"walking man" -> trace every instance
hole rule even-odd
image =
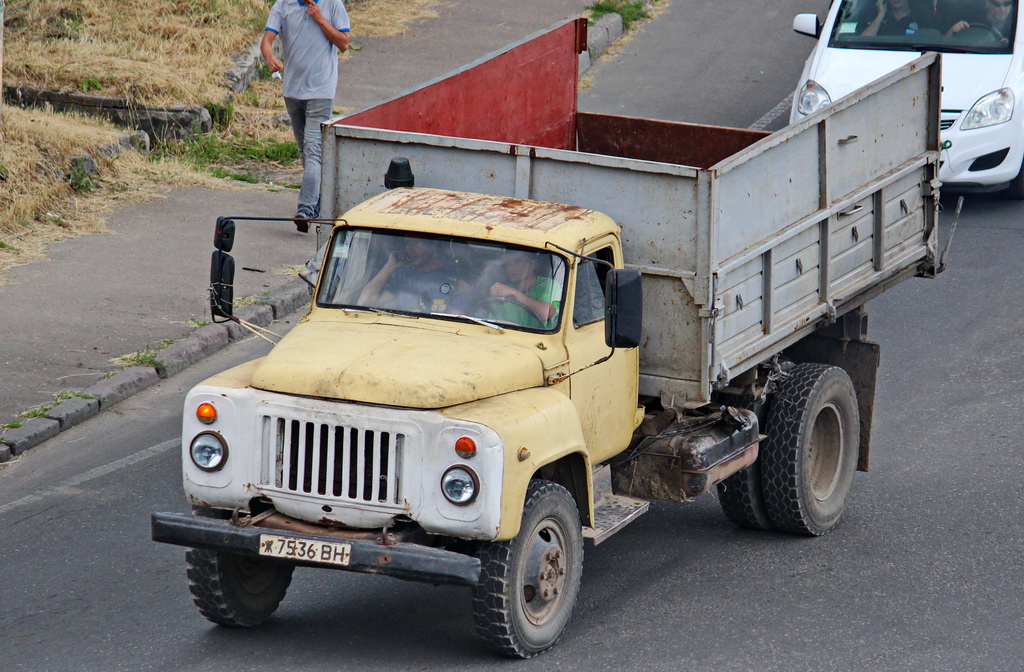
[[[342,0],[276,0],[271,9],[261,44],[261,52],[271,72],[283,71],[283,95],[303,165],[303,178],[295,217],[296,229],[307,233],[310,219],[319,216],[319,197],[321,166],[321,124],[328,120],[332,112],[338,77],[338,50],[344,52],[348,47],[349,18]],[[284,63],[273,54],[273,42],[278,35],[282,37]]]

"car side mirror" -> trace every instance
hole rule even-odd
[[[795,32],[817,38],[821,36],[821,23],[817,15],[812,13],[797,14],[794,18],[792,26]]]
[[[605,287],[605,343],[612,348],[634,348],[640,344],[642,328],[642,280],[640,271],[628,269],[613,269],[607,272]]]

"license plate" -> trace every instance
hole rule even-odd
[[[264,556],[344,566],[349,564],[351,552],[351,545],[347,543],[309,540],[268,534],[260,534],[260,540],[259,555]]]

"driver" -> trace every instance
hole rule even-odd
[[[359,296],[359,304],[366,306],[432,313],[449,311],[459,283],[456,279],[454,263],[442,252],[443,241],[411,234],[404,237],[404,250],[391,252],[387,261],[377,274],[366,284]]]
[[[990,29],[998,34],[1002,42],[1006,43],[1013,30],[1013,0],[974,0],[966,12],[967,16],[963,19],[958,21],[947,31],[946,35],[951,36],[965,29],[976,26]]]

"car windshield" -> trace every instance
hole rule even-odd
[[[319,307],[374,311],[466,321],[486,322],[505,328],[544,332],[556,330],[560,323],[567,265],[562,257],[546,251],[475,240],[414,233],[347,228],[337,232],[328,249],[325,270],[319,284],[317,303]]]
[[[1011,53],[1014,42],[1018,0],[843,0],[828,46],[846,48],[914,51],[932,51],[950,53]]]

